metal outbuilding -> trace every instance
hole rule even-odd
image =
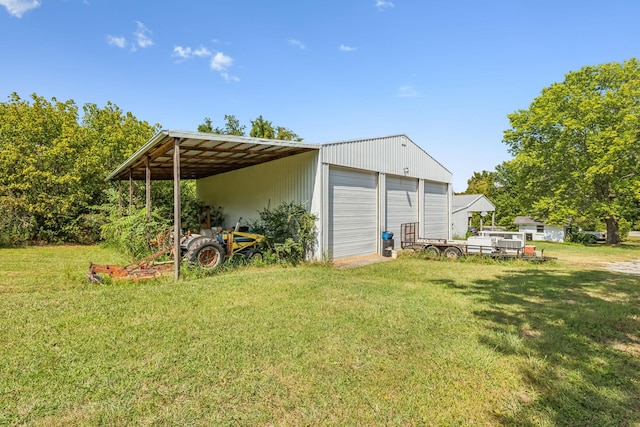
[[[469,223],[473,213],[480,213],[482,217],[481,221],[484,221],[486,216],[491,212],[491,226],[494,227],[495,217],[495,206],[485,195],[479,194],[464,194],[462,195],[453,195],[452,204],[452,233],[454,237],[464,238],[469,228]]]
[[[230,227],[241,217],[247,219],[256,218],[261,210],[291,201],[306,202],[307,208],[318,216],[315,258],[334,260],[382,253],[380,236],[383,229],[400,235],[400,223],[419,222],[422,236],[451,239],[451,173],[405,135],[400,135],[317,144],[270,140],[203,133],[165,130],[158,133],[129,159],[109,175],[109,179],[146,179],[148,184],[152,179],[174,179],[176,192],[176,215],[179,219],[179,179],[196,179],[197,197],[206,205],[223,207],[227,222],[225,226]]]

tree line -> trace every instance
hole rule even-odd
[[[130,112],[125,112],[109,101],[103,108],[89,102],[80,108],[73,100],[59,101],[55,98],[48,100],[34,93],[26,100],[13,92],[6,102],[0,103],[0,247],[36,242],[57,243],[93,243],[101,240],[104,226],[114,219],[144,206],[144,183],[134,183],[134,205],[123,210],[117,183],[105,181],[106,176],[124,161],[161,129],[161,125],[139,120]],[[303,140],[298,135],[259,116],[251,122],[251,136],[297,141]],[[169,218],[172,214],[172,183],[157,181],[152,187],[152,203],[156,217]],[[244,135],[244,128],[234,116],[225,116],[226,123],[223,128],[213,127],[211,119],[207,118],[198,127],[198,131],[234,135]],[[195,206],[195,186],[186,182],[183,193],[184,205]]]
[[[586,66],[577,71],[566,74],[564,80],[543,89],[526,110],[520,110],[508,115],[511,127],[504,132],[503,140],[514,158],[497,166],[494,171],[475,172],[468,182],[467,194],[483,193],[496,204],[498,221],[501,225],[512,226],[516,215],[527,215],[552,225],[582,227],[586,229],[607,228],[607,243],[618,243],[627,231],[640,227],[640,67],[636,58],[623,62]]]

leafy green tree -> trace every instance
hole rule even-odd
[[[278,126],[277,128],[276,126],[276,138],[277,140],[281,140],[301,142],[304,139],[292,131],[286,128]]]
[[[496,191],[496,173],[484,170],[481,172],[474,172],[471,178],[467,182],[467,188],[463,194],[482,194],[491,199],[493,195]]]
[[[271,121],[265,120],[261,115],[251,122],[251,128],[249,136],[259,138],[293,141],[299,142],[303,140],[298,134],[282,126],[274,126]],[[198,126],[197,131],[225,135],[245,136],[245,126],[240,124],[239,120],[233,115],[225,115],[225,126],[222,128],[218,127],[214,127],[211,119],[207,117],[204,119],[203,123]]]
[[[202,124],[198,125],[197,131],[199,132],[208,133],[221,133],[220,129],[219,128],[215,128],[214,129],[212,120],[208,117],[205,117],[204,121]]]
[[[109,103],[103,110],[91,104],[84,107],[84,116],[81,124],[77,105],[73,101],[59,102],[54,98],[50,101],[33,94],[29,100],[23,100],[14,92],[5,103],[0,103],[0,207],[4,217],[0,223],[0,234],[4,235],[1,244],[13,244],[38,239],[48,241],[83,241],[90,235],[98,235],[96,230],[87,230],[97,226],[95,221],[87,219],[87,215],[95,212],[94,206],[104,202],[104,191],[108,185],[104,181],[106,175],[152,135],[155,129],[144,122],[139,122],[130,113],[124,114],[115,106]]]
[[[261,115],[251,122],[252,127],[249,135],[252,137],[281,140],[301,142],[304,139],[302,138],[294,132],[286,128],[279,126],[274,127],[271,121],[265,120]]]
[[[511,128],[505,131],[504,140],[515,157],[509,166],[517,187],[530,202],[534,215],[550,223],[563,224],[570,222],[578,225],[596,220],[605,222],[607,230],[607,243],[618,243],[620,239],[620,224],[626,222],[625,215],[640,199],[640,67],[636,58],[620,63],[612,63],[585,67],[578,71],[567,74],[564,81],[544,89],[527,110],[521,110],[509,115]]]
[[[78,171],[83,151],[82,143],[79,139],[78,110],[73,101],[59,102],[54,98],[50,102],[40,97],[32,96],[33,104],[21,99],[14,92],[7,103],[3,103],[0,108],[0,197],[3,205],[19,205],[22,212],[30,217],[30,229],[26,231],[33,237],[46,240],[65,238],[65,223],[77,216],[79,206],[87,206],[90,202],[90,195],[83,191],[82,184]]]
[[[251,120],[252,127],[249,135],[252,137],[261,138],[271,139],[275,139],[275,131],[271,121],[265,120],[261,115],[254,120]]]
[[[207,117],[205,118],[203,123],[197,127],[198,132],[202,132],[226,135],[245,136],[245,126],[241,125],[238,119],[233,115],[225,115],[224,117],[226,122],[224,128],[213,127],[213,123],[211,119]]]

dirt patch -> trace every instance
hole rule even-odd
[[[604,263],[604,268],[608,270],[623,273],[629,274],[640,275],[640,260],[632,260],[632,261]]]
[[[353,268],[367,265],[375,263],[384,262],[394,259],[390,257],[384,257],[380,255],[372,255],[370,256],[365,256],[361,257],[344,259],[338,260],[333,262],[334,267],[344,269],[349,268]]]

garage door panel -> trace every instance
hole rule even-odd
[[[330,168],[329,185],[329,255],[331,259],[336,259],[374,254],[377,250],[377,174],[353,170]]]
[[[401,223],[409,223],[418,222],[418,194],[417,196],[418,182],[416,179],[411,179],[400,177],[392,177],[388,176],[386,183],[386,230],[393,232],[395,236],[400,237]]]
[[[444,239],[448,238],[448,219],[447,186],[446,184],[431,183],[425,182],[424,189],[424,209],[423,236],[429,238],[435,238]]]

